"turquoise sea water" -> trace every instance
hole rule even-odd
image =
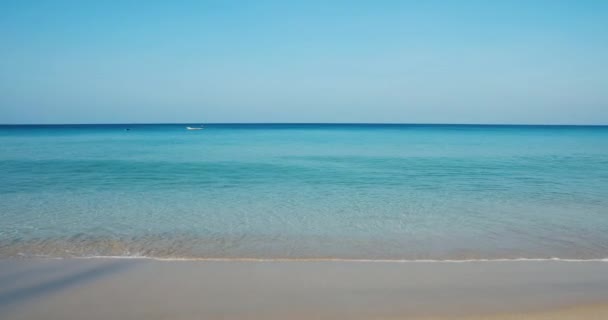
[[[599,259],[608,257],[608,127],[417,125],[215,125],[191,132],[180,125],[0,126],[0,256],[144,256],[164,258],[295,258],[394,259],[459,259],[546,258]]]

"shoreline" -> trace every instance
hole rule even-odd
[[[100,259],[115,259],[161,261],[172,262],[170,261],[195,262],[332,262],[375,263],[466,263],[489,262],[594,262],[608,262],[608,258],[562,258],[558,257],[538,258],[528,258],[524,257],[518,258],[482,258],[460,259],[396,259],[352,258],[327,258],[323,257],[317,258],[286,258],[278,257],[274,258],[238,257],[176,257],[130,256],[126,255],[122,256],[69,256],[65,257],[59,256],[30,256],[24,255],[20,256],[0,257],[0,260],[19,259],[77,260]]]
[[[603,319],[608,317],[608,265],[603,261],[503,261],[480,261],[461,263],[416,262],[410,263],[347,261],[200,261],[165,261],[137,258],[71,258],[51,259],[29,258],[0,258],[0,316],[4,319],[200,319],[341,319],[577,319]]]

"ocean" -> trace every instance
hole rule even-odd
[[[185,130],[190,124],[144,125],[0,125],[0,257],[36,256],[53,257],[145,257],[165,259],[303,259],[421,260],[534,259],[608,259],[608,126],[393,125],[359,124],[206,124],[203,130]]]

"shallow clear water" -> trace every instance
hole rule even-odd
[[[146,256],[172,258],[334,258],[357,259],[422,259],[539,258],[555,257],[588,259],[608,257],[608,127],[407,125],[207,125],[203,131],[187,131],[184,125],[87,125],[79,126],[0,126],[0,256],[34,255],[57,256]]]

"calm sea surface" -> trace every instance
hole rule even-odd
[[[0,256],[144,256],[164,258],[333,258],[356,259],[451,259],[548,258],[598,259],[608,257],[608,127],[419,125],[206,125],[204,130],[188,131],[181,125],[0,126]]]

